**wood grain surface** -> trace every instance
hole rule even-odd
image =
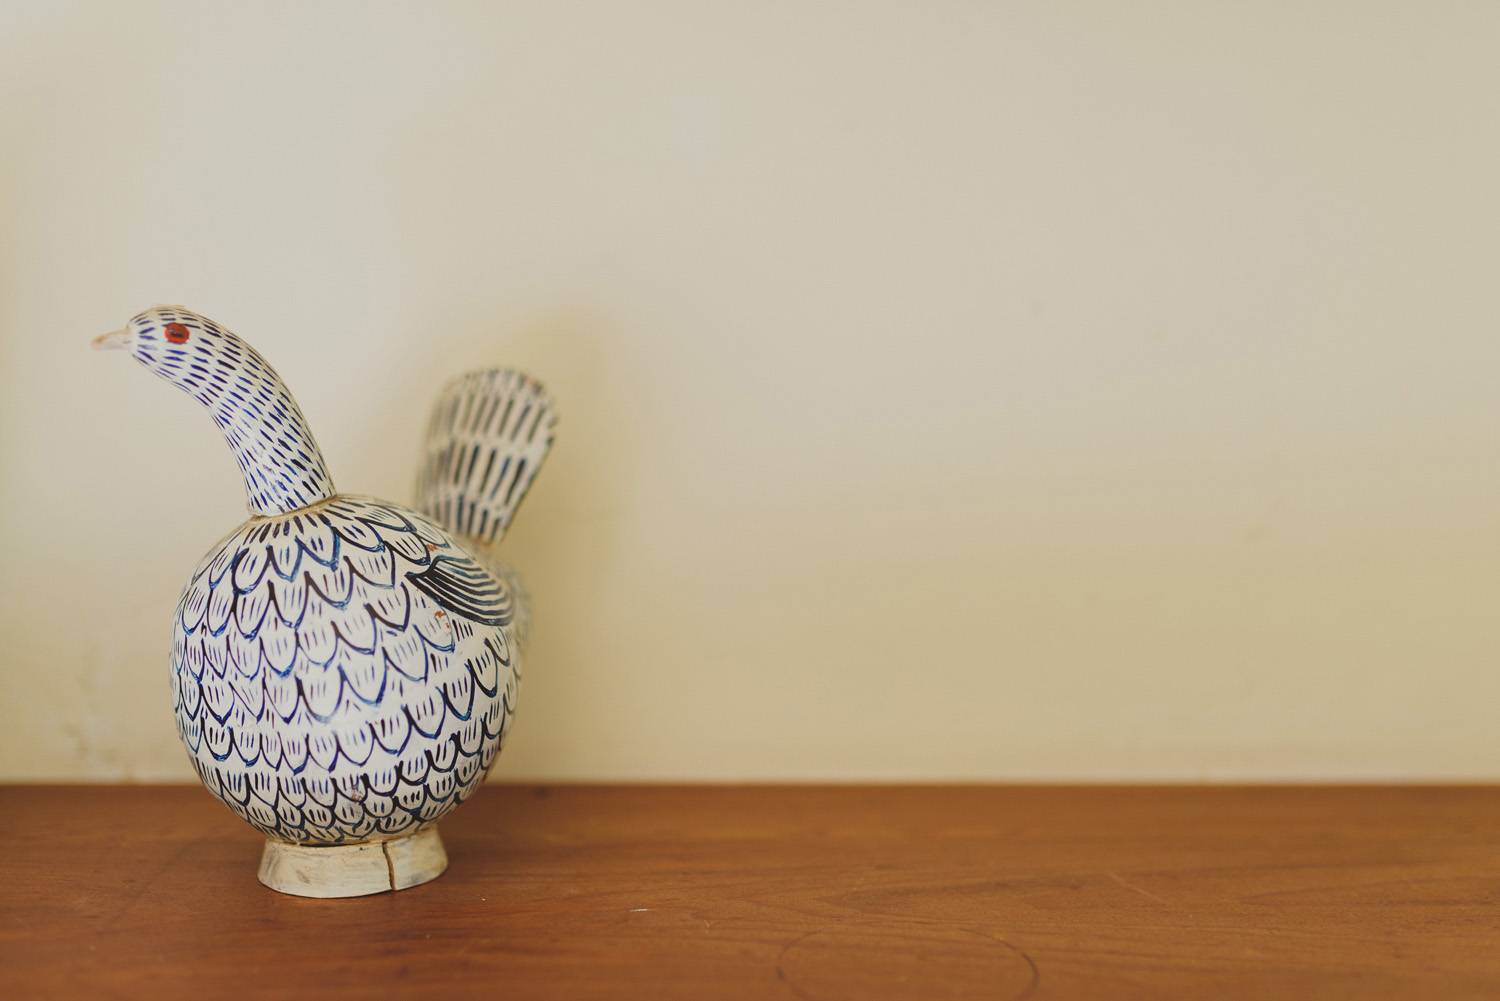
[[[0,999],[587,998],[981,999],[1500,998],[1500,788],[506,786],[488,786],[442,826],[453,865],[438,881],[400,893],[335,901],[282,897],[255,881],[260,838],[197,787],[0,787]]]

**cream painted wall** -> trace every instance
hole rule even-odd
[[[1500,279],[1500,9],[1491,4],[896,3],[100,4],[8,0],[0,20],[0,779],[189,779],[171,723],[165,673],[167,620],[189,568],[245,514],[234,464],[193,402],[87,342],[153,302],[182,302],[254,340],[293,386],[343,489],[408,500],[426,402],[449,373],[489,363],[521,364],[550,384],[564,413],[556,449],[506,546],[535,591],[538,625],[516,736],[495,774],[512,779],[1500,779]]]

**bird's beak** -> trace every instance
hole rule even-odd
[[[128,328],[107,333],[95,338],[92,343],[95,350],[112,349],[129,349],[134,337]]]

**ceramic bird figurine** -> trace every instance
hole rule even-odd
[[[135,316],[124,329],[97,338],[95,347],[124,349],[150,371],[193,396],[218,424],[242,471],[251,518],[209,551],[189,578],[176,609],[170,658],[171,687],[178,731],[205,786],[234,812],[267,836],[259,879],[276,890],[304,896],[352,896],[410,887],[437,877],[448,863],[434,824],[477,790],[506,739],[515,705],[529,620],[529,600],[516,574],[489,554],[489,546],[503,533],[550,447],[556,414],[542,386],[517,371],[484,371],[460,377],[444,387],[428,427],[415,511],[384,501],[338,493],[305,419],[280,377],[249,344],[213,321],[179,307],[158,307]]]

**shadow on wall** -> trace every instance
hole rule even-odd
[[[610,377],[603,323],[591,317],[561,316],[528,325],[504,343],[507,363],[524,369],[548,386],[560,414],[553,450],[498,552],[523,574],[533,596],[535,627],[527,657],[528,666],[515,736],[495,773],[553,774],[589,760],[589,748],[603,730],[587,708],[596,703],[589,695],[589,652],[611,648],[608,638],[594,635],[604,626],[598,614],[617,569],[620,515],[633,492],[631,478],[640,476],[637,442]]]

